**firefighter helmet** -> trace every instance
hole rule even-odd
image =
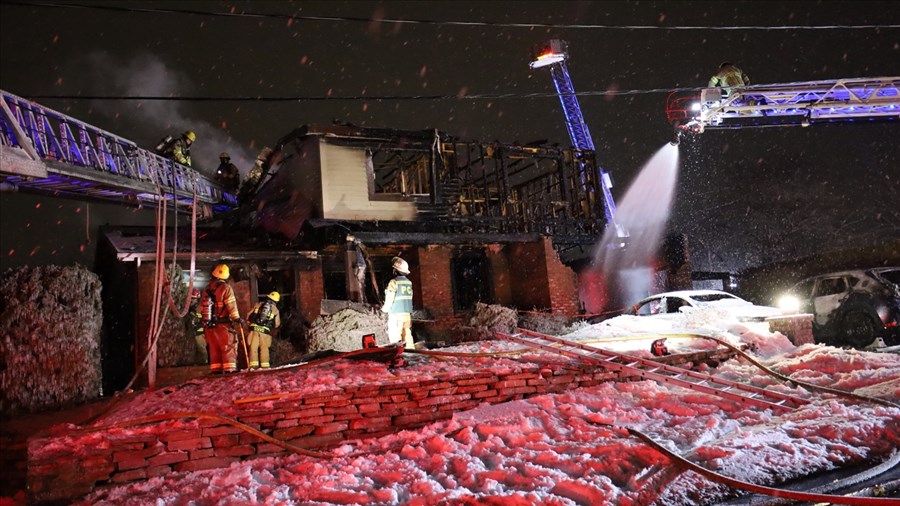
[[[276,303],[280,301],[280,296],[279,292],[275,291],[273,291],[267,295],[268,298]]]
[[[229,159],[230,161],[230,157],[229,153],[225,152],[222,152],[219,157],[221,159]]]
[[[392,268],[398,272],[405,275],[410,273],[408,263],[400,257],[394,257],[392,260]]]
[[[184,132],[183,136],[191,142],[193,142],[196,140],[196,136],[195,132],[191,131],[187,131],[185,132]]]
[[[201,294],[200,289],[198,288],[193,288],[191,291],[191,298],[199,298]]]
[[[214,268],[212,272],[212,276],[218,279],[224,280],[229,278],[230,274],[229,267],[225,264],[219,264]]]

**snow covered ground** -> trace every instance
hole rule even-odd
[[[885,460],[900,447],[900,408],[850,401],[793,388],[765,375],[744,361],[732,360],[715,369],[714,374],[788,392],[813,402],[783,415],[756,408],[745,408],[718,397],[646,381],[609,384],[479,408],[422,428],[372,439],[351,441],[332,451],[334,458],[325,459],[294,455],[256,459],[221,469],[173,475],[97,491],[77,504],[414,504],[568,504],[663,505],[714,504],[734,495],[735,491],[673,466],[666,457],[624,431],[623,427],[637,428],[693,462],[736,479],[771,485],[818,471]],[[714,310],[696,312],[674,321],[661,322],[646,318],[624,316],[582,328],[564,337],[592,342],[598,346],[648,357],[650,339],[632,339],[653,332],[702,333],[754,346],[757,358],[772,368],[797,379],[900,402],[900,356],[809,345],[794,347],[786,337],[747,327]],[[291,375],[243,375],[214,380],[202,380],[173,391],[142,392],[98,423],[132,419],[156,413],[207,410],[228,415],[234,399],[285,391],[310,391],[348,382],[375,381],[392,374],[417,375],[458,367],[471,368],[475,359],[439,361],[416,355],[409,366],[390,373],[382,363],[338,361]],[[674,352],[715,347],[709,340],[669,338],[666,345]],[[484,342],[455,347],[451,351],[509,350],[519,346],[502,342]],[[504,367],[505,358],[479,358],[476,365]]]

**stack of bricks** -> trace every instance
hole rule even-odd
[[[813,320],[814,316],[811,314],[793,314],[767,318],[770,332],[779,332],[786,336],[794,345],[798,346],[804,344],[814,344],[813,327]]]
[[[307,449],[318,449],[336,446],[349,439],[379,436],[449,418],[456,412],[468,410],[484,403],[493,404],[535,395],[591,386],[616,379],[614,373],[584,367],[548,368],[535,365],[506,369],[501,372],[486,370],[380,384],[357,385],[309,395],[284,397],[263,410],[253,408],[254,403],[240,404],[233,418],[279,440]],[[29,439],[28,478],[29,499],[35,503],[69,499],[87,494],[96,487],[147,479],[169,473],[225,467],[239,460],[288,453],[286,449],[216,418],[163,421],[152,425],[77,430]]]
[[[592,386],[620,379],[615,372],[566,362],[549,365],[535,364],[407,378],[379,384],[358,384],[304,395],[283,393],[273,400],[238,399],[228,416],[282,442],[310,450],[334,447],[350,439],[376,437],[450,418],[456,413],[480,406]],[[216,417],[192,417],[130,427],[120,424],[116,426],[55,431],[51,434],[31,438],[28,442],[28,490],[30,503],[58,502],[85,495],[96,487],[144,480],[174,472],[183,472],[225,467],[242,460],[289,453],[286,449]],[[720,349],[685,358],[698,365],[705,358],[722,361],[729,351]],[[667,361],[677,363],[677,356],[670,356]]]

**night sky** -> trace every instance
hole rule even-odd
[[[553,37],[569,41],[569,70],[602,164],[615,180],[614,197],[621,197],[644,163],[673,136],[664,114],[667,90],[704,86],[722,60],[740,65],[755,84],[900,75],[900,4],[891,2],[100,2],[77,3],[128,10],[25,5],[16,1],[0,3],[0,87],[152,148],[163,135],[193,128],[199,136],[193,152],[196,167],[210,174],[221,151],[228,151],[244,174],[258,151],[301,125],[343,121],[366,126],[417,130],[435,128],[464,139],[510,143],[540,140],[569,145],[561,109],[547,69],[528,70],[532,47]],[[900,238],[900,122],[707,132],[682,143],[679,183],[669,231],[688,234],[695,270],[735,270],[772,261]],[[51,96],[283,97],[297,100],[183,101],[59,99]],[[783,26],[843,25],[833,29],[775,29]],[[290,16],[347,18],[343,20],[286,19]],[[398,24],[387,19],[425,20],[430,23]],[[196,13],[144,12],[140,10],[174,9]],[[725,26],[752,26],[756,29],[713,30]],[[539,27],[509,26],[515,23],[552,25]]]

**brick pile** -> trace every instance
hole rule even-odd
[[[250,403],[235,416],[237,420],[275,438],[303,448],[314,449],[333,447],[349,439],[379,436],[449,418],[456,412],[467,410],[484,403],[493,404],[536,395],[592,386],[615,379],[614,373],[582,367],[550,368],[538,365],[524,365],[520,368],[444,374],[381,384],[364,384],[301,397],[284,397],[262,410]],[[218,419],[199,418],[163,422],[128,428],[79,429],[31,438],[28,444],[28,498],[35,503],[70,499],[87,494],[98,486],[142,480],[171,473],[225,467],[239,460],[287,453],[285,449]]]
[[[285,392],[272,399],[250,399],[235,405],[240,409],[232,416],[238,421],[281,441],[309,450],[332,448],[352,439],[376,437],[450,418],[456,413],[480,406],[594,386],[604,382],[626,379],[614,373],[568,362],[547,362],[499,368],[416,376],[412,368],[402,379],[373,384],[362,383],[303,395]],[[131,427],[125,425],[77,429],[59,428],[53,432],[28,439],[28,484],[29,503],[61,502],[82,496],[99,487],[149,479],[167,474],[225,467],[242,460],[286,454],[288,450],[220,419],[201,417],[187,417]],[[733,354],[726,348],[664,357],[661,361],[683,367],[723,361]]]

